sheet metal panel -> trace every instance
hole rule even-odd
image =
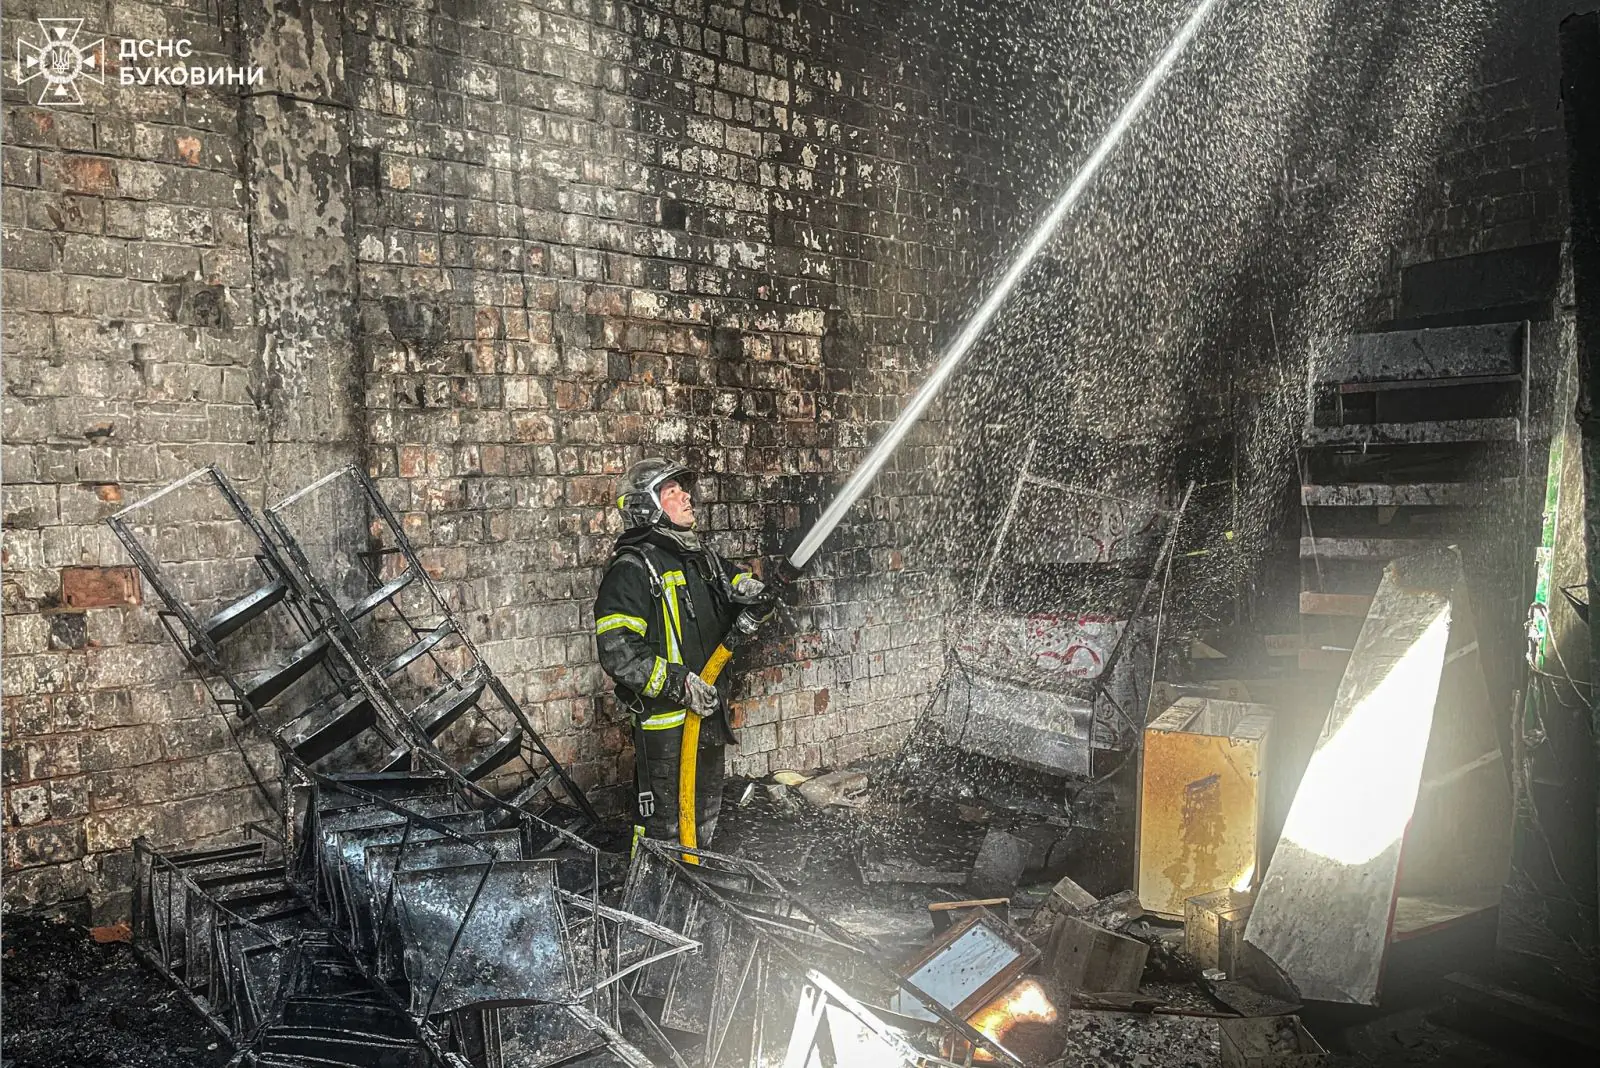
[[[1375,1005],[1398,884],[1402,842],[1417,798],[1448,649],[1461,643],[1453,605],[1464,584],[1460,559],[1451,549],[1395,561],[1384,573],[1310,763],[1300,783],[1283,832],[1247,923],[1246,939],[1279,966],[1306,999]]]
[[[1261,839],[1264,792],[1261,781],[1267,737],[1274,711],[1262,705],[1189,697],[1176,702],[1145,729],[1139,829],[1138,888],[1141,906],[1153,914],[1182,919],[1187,898],[1233,887],[1246,889],[1253,883],[1264,844]]]

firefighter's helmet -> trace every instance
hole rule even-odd
[[[694,471],[675,461],[654,457],[639,460],[630,466],[620,482],[617,503],[629,528],[653,526],[667,521],[659,496],[662,487],[670,482],[675,482],[687,490],[692,489],[696,476]]]

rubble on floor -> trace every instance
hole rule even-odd
[[[294,1068],[389,1064],[406,1068],[632,1068],[737,1065],[1099,1065],[1311,1067],[1325,1056],[1297,1016],[1297,992],[1240,937],[1254,902],[1248,894],[1191,892],[1191,878],[1165,880],[1158,900],[1105,860],[1117,852],[1118,833],[1093,788],[1072,795],[1022,769],[943,766],[937,753],[905,753],[893,765],[777,772],[764,783],[733,783],[714,852],[640,840],[629,856],[503,686],[430,581],[403,529],[364,472],[346,467],[256,515],[220,470],[205,468],[110,520],[165,609],[161,618],[218,705],[264,734],[281,757],[280,825],[252,827],[251,838],[181,854],[136,847],[133,947],[233,1044],[243,1066]],[[150,534],[167,492],[203,492],[255,539],[254,589],[180,589]],[[380,548],[349,557],[318,518],[358,514]],[[1252,836],[1234,867],[1255,857]]]

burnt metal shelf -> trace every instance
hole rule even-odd
[[[433,629],[423,634],[410,646],[400,652],[380,667],[379,674],[386,678],[398,673],[434,649],[446,638],[456,632],[453,620],[446,619]]]
[[[340,610],[348,620],[356,621],[371,613],[380,605],[393,598],[411,584],[415,577],[415,571],[408,568],[393,579],[374,590],[348,607]]]
[[[328,637],[324,634],[312,638],[293,651],[284,663],[257,676],[249,682],[245,689],[246,696],[255,708],[261,709],[322,663],[329,651]]]
[[[470,781],[478,781],[507,764],[520,753],[524,732],[519,724],[515,724],[497,739],[483,752],[462,769],[463,776]]]
[[[598,825],[600,819],[586,796],[549,749],[518,702],[494,672],[429,575],[403,527],[369,475],[362,468],[348,464],[264,510],[298,578],[310,592],[309,602],[321,625],[337,635],[340,647],[348,652],[367,689],[398,717],[420,732],[414,744],[431,748],[447,728],[472,711],[475,727],[490,726],[497,738],[508,742],[517,726],[521,734],[513,750],[496,749],[492,768],[474,759],[468,779],[521,758],[542,788],[527,795],[527,804],[536,804],[541,793],[547,795],[540,812],[575,814],[574,824]],[[366,502],[377,541],[389,541],[360,554],[372,582],[387,559],[404,569],[349,608],[342,608],[335,593],[346,579],[317,567],[295,531],[300,524],[310,531],[311,521],[296,519],[301,510],[314,507],[319,494],[347,492]],[[473,680],[458,693],[436,694],[417,709],[402,706],[387,679],[429,655],[451,636],[460,641],[451,654],[465,653],[467,678]],[[413,634],[411,644],[398,652],[374,649],[376,628],[366,631],[353,626],[358,618],[385,604]],[[414,624],[395,596],[414,582],[432,607],[428,617],[439,621],[428,631]],[[392,750],[385,769],[409,767],[409,756]],[[485,689],[493,694],[493,701],[482,700]],[[553,780],[544,774],[553,768]]]
[[[516,818],[513,810],[521,810],[542,793],[552,788],[558,781],[554,768],[548,768],[542,774],[522,784],[510,794],[500,799],[507,808],[499,813],[492,813],[489,818],[491,827],[508,826],[515,822]]]

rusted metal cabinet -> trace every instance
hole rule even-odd
[[[1176,702],[1145,728],[1137,856],[1139,901],[1148,912],[1171,918],[1183,918],[1187,898],[1225,889],[1249,890],[1254,886],[1270,847],[1263,833],[1265,792],[1263,780],[1273,710],[1263,705],[1189,697]]]

